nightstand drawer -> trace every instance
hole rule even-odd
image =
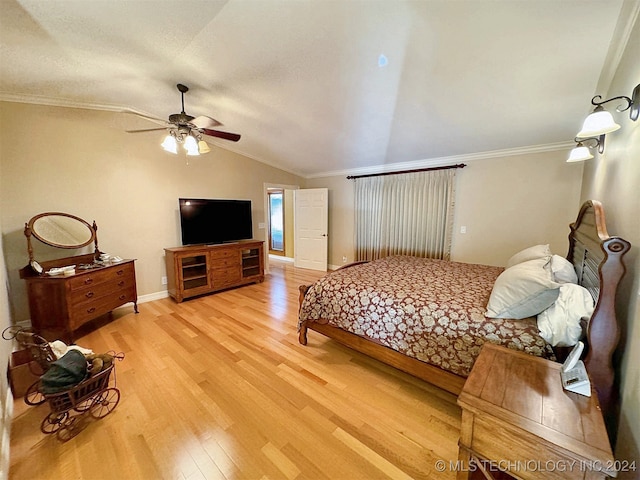
[[[585,462],[584,458],[573,455],[569,452],[559,450],[557,446],[547,445],[543,439],[511,427],[498,421],[494,418],[485,418],[476,416],[473,427],[473,436],[471,449],[479,457],[485,459],[493,459],[498,466],[502,463],[512,467],[513,473],[523,480],[540,479],[542,474],[545,480],[564,480],[583,479],[585,473],[580,462]]]

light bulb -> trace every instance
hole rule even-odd
[[[175,138],[171,135],[167,135],[161,145],[165,151],[175,154],[177,154],[177,143]]]
[[[186,151],[187,149],[187,155],[192,156],[197,156],[199,155],[198,146],[196,141],[194,137],[188,134],[184,141],[184,147]]]
[[[583,146],[580,144],[570,152],[569,158],[565,162],[577,162],[587,160],[593,158],[593,156],[587,147]]]
[[[595,137],[612,132],[619,129],[621,126],[615,123],[611,114],[600,106],[598,106],[584,121],[582,129],[576,136],[580,138]]]
[[[210,148],[208,144],[205,141],[201,140],[198,143],[198,149],[200,154],[205,154],[210,152]]]

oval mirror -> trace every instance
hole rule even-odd
[[[42,242],[55,247],[72,249],[84,247],[94,241],[96,233],[93,227],[81,218],[65,213],[60,213],[52,212],[40,214],[34,217],[29,221],[28,226],[32,235]]]

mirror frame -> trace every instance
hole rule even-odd
[[[67,249],[78,249],[93,243],[95,244],[95,253],[99,252],[98,248],[97,233],[97,226],[94,220],[93,225],[80,218],[71,214],[60,212],[44,212],[33,217],[25,225],[24,233],[27,238],[29,261],[30,263],[34,261],[33,255],[33,251],[31,243],[31,235],[41,242],[52,247]],[[82,243],[69,245],[65,244],[61,244],[41,236],[37,232],[34,228],[34,226],[39,219],[52,216],[59,216],[69,218],[78,222],[87,228],[91,234],[87,241]]]

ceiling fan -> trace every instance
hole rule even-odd
[[[154,131],[167,130],[168,134],[163,141],[162,145],[165,150],[173,153],[177,153],[177,145],[182,143],[187,151],[187,155],[197,155],[211,151],[207,144],[203,139],[203,136],[213,137],[236,142],[242,137],[238,134],[212,129],[223,124],[212,118],[207,116],[202,116],[194,117],[185,113],[184,106],[184,94],[190,89],[182,84],[177,84],[177,89],[181,92],[182,106],[182,112],[170,115],[168,121],[134,112],[137,115],[141,117],[163,125],[163,127],[133,130],[127,130],[126,133],[137,133]]]

